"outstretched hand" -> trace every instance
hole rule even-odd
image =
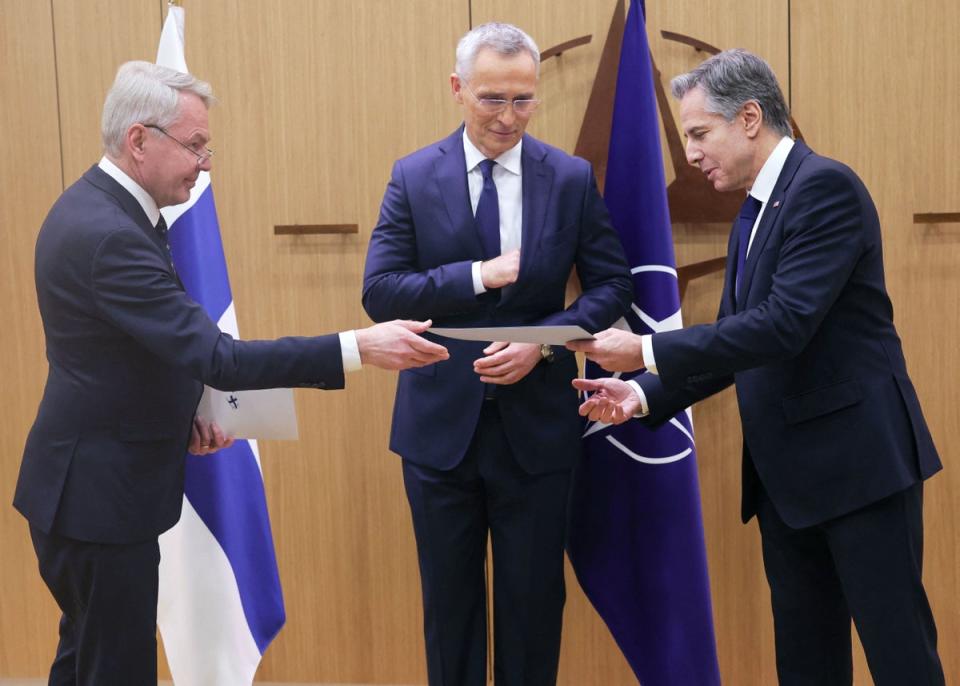
[[[578,379],[572,381],[573,386],[579,390],[593,393],[581,405],[579,409],[579,415],[588,417],[591,421],[598,421],[608,424],[620,424],[630,419],[642,410],[640,398],[631,386],[623,380],[610,378],[594,379]]]
[[[368,364],[390,370],[400,370],[429,364],[448,359],[449,355],[446,348],[419,336],[433,324],[430,320],[423,322],[407,320],[394,320],[355,331],[362,364]]]

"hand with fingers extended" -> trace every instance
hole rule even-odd
[[[203,419],[199,415],[194,418],[188,450],[191,454],[200,456],[214,453],[221,449],[230,447],[234,442],[234,438],[226,437],[220,428],[216,423]]]
[[[430,320],[423,322],[407,320],[393,320],[357,330],[356,335],[362,365],[368,364],[390,370],[399,370],[426,365],[448,359],[449,355],[446,348],[419,336],[433,324]]]
[[[611,372],[621,372],[645,369],[642,349],[641,336],[616,328],[612,328],[596,333],[594,340],[578,340],[567,342],[566,347],[571,350],[585,353],[588,360],[593,361],[604,369]]]
[[[483,350],[485,356],[474,361],[474,371],[480,375],[481,382],[502,385],[514,384],[524,378],[536,365],[542,358],[540,346],[536,344],[522,343],[494,342]]]
[[[514,249],[490,260],[481,263],[481,279],[484,287],[489,290],[500,288],[516,282],[519,273],[520,259],[520,249]]]
[[[580,405],[579,414],[586,417],[592,421],[598,421],[608,424],[620,424],[632,418],[642,410],[641,400],[633,388],[623,380],[610,378],[592,379],[578,379],[572,381],[573,386],[582,391],[590,392],[592,394]]]

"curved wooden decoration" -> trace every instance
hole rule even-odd
[[[721,50],[715,46],[686,35],[668,31],[662,30],[661,35],[664,39],[682,43],[690,46],[699,52],[706,52],[712,55],[718,54]]]
[[[585,35],[559,44],[541,52],[540,57],[541,63],[553,57],[558,57],[564,52],[576,47],[590,43],[592,39],[592,35]]]

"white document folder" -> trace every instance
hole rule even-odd
[[[223,431],[225,435],[234,438],[249,439],[298,440],[298,427],[292,389],[284,388],[225,392],[206,386],[196,413],[203,419],[215,422]]]

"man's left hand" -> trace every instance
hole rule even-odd
[[[585,353],[588,360],[595,362],[604,369],[611,372],[625,372],[645,369],[640,336],[621,329],[612,328],[597,333],[594,340],[569,341],[566,345],[568,349]]]
[[[221,449],[233,446],[234,439],[225,436],[220,428],[216,423],[207,421],[196,415],[191,431],[191,437],[188,447],[190,453],[200,456],[214,453]]]
[[[496,342],[484,349],[485,357],[479,359],[474,362],[474,371],[479,374],[481,382],[501,385],[507,385],[515,383],[524,378],[536,365],[542,358],[539,344]]]

